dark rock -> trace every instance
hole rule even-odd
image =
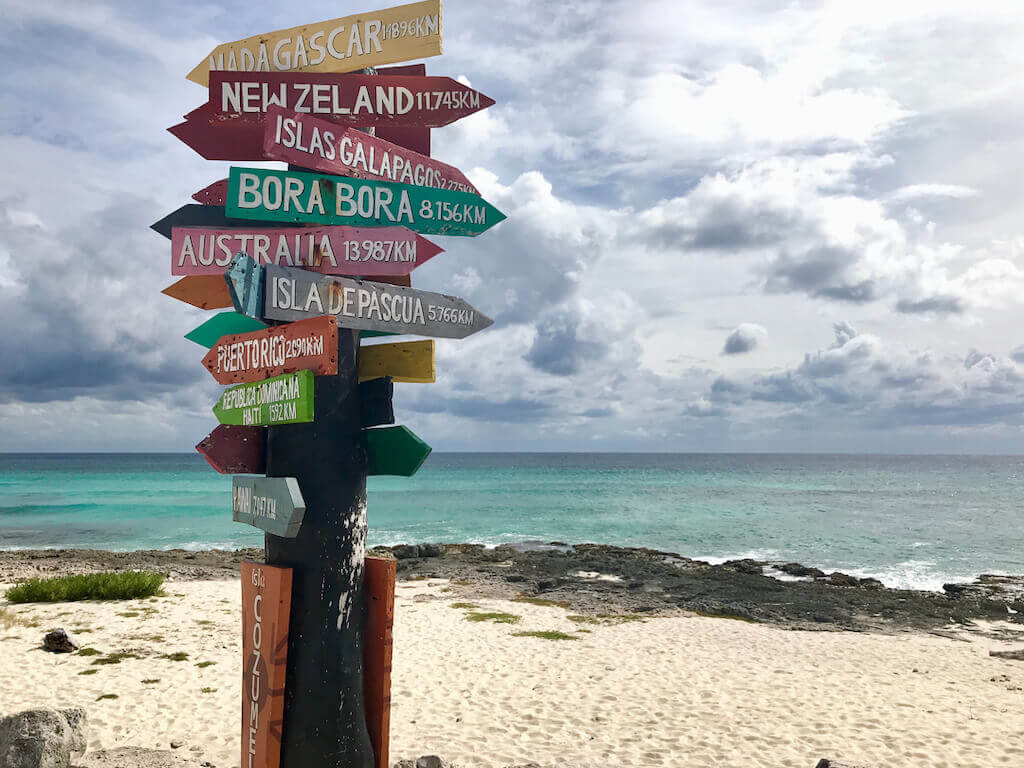
[[[419,545],[419,557],[424,558],[440,557],[442,553],[441,547],[437,544],[424,543]]]
[[[394,764],[393,768],[457,768],[453,764],[446,761],[435,755],[424,756],[414,760],[410,759],[400,761]]]
[[[183,746],[183,742],[179,741],[171,741],[169,746],[173,749],[178,749],[182,747]]]
[[[860,580],[856,577],[839,572],[833,572],[828,577],[828,583],[836,586],[849,587],[856,587],[860,585]]]
[[[799,563],[792,562],[774,566],[779,570],[790,575],[798,577],[802,577],[821,578],[825,576],[825,572],[817,568],[805,566]]]
[[[750,559],[729,560],[722,564],[723,567],[743,573],[754,575],[763,575],[763,563]]]
[[[548,591],[555,589],[562,583],[560,579],[554,579],[552,580],[540,580],[537,584],[537,589],[539,592]]]
[[[859,587],[870,589],[884,589],[884,584],[880,580],[868,577],[869,578],[863,578],[859,580]]]
[[[50,631],[44,636],[43,645],[44,650],[59,653],[66,653],[78,650],[79,647],[70,635],[62,628],[57,628]]]
[[[4,768],[68,768],[71,755],[84,753],[86,748],[86,716],[84,710],[78,708],[57,711],[44,709],[26,711],[0,719],[0,765]]]
[[[1020,650],[1006,651],[989,651],[989,657],[1001,658],[1011,660],[1024,661],[1024,649],[1018,649]]]
[[[975,581],[967,583],[951,583],[943,585],[943,590],[952,597],[961,598],[978,598],[999,600],[1011,603],[1024,602],[1024,576],[1015,576],[991,574],[982,574]]]
[[[513,573],[508,575],[504,577],[507,582],[516,583],[523,582],[526,580],[524,576],[520,574]]]
[[[416,545],[409,545],[404,544],[400,545],[396,545],[390,549],[396,560],[410,559],[419,557],[419,547]]]

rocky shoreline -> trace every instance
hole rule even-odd
[[[887,588],[877,579],[863,579],[836,572],[830,574],[796,563],[738,560],[714,564],[654,550],[589,544],[571,545],[553,542],[505,545],[490,549],[474,544],[434,544],[402,545],[374,550],[397,558],[399,579],[449,579],[455,593],[559,603],[580,614],[674,614],[685,612],[773,624],[793,629],[887,631],[910,629],[937,631],[952,624],[968,627],[979,620],[1024,622],[1024,577],[983,575],[969,584],[946,584],[944,593]],[[38,576],[106,570],[151,569],[167,573],[170,580],[236,579],[241,560],[261,561],[262,549],[239,550],[110,552],[99,550],[34,550],[0,551],[0,583]]]

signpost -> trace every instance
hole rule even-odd
[[[174,227],[171,236],[171,274],[216,276],[222,286],[224,272],[237,252],[246,253],[259,263],[303,268],[317,273],[371,276],[398,276],[407,274],[444,250],[432,242],[404,227],[352,227],[340,226],[270,229],[251,226],[231,228]]]
[[[207,348],[211,348],[222,336],[233,334],[245,333],[265,328],[267,324],[253,318],[234,312],[221,312],[207,320],[187,334],[185,338]]]
[[[369,429],[365,431],[369,461],[369,475],[396,475],[409,477],[415,473],[433,450],[404,425],[384,428]]]
[[[326,72],[347,72],[362,68],[438,55],[442,53],[441,0],[426,0],[368,13],[364,13],[254,36],[215,47],[188,75],[188,79],[206,87],[211,70],[292,70]]]
[[[243,649],[242,702],[241,713],[241,765],[263,768],[280,768],[282,732],[285,712],[285,675],[288,658],[289,623],[292,588],[292,568],[241,562]]]
[[[294,538],[299,531],[305,510],[305,505],[296,478],[237,476],[232,479],[233,521],[250,524],[278,537]]]
[[[265,459],[266,430],[259,427],[252,427],[219,425],[205,438],[196,445],[196,449],[216,471],[222,474],[263,474]]]
[[[388,76],[384,78],[367,74],[322,74],[303,72],[226,71],[211,73],[208,102],[185,116],[186,121],[207,121],[214,126],[247,124],[264,127],[268,121],[267,112],[274,106],[326,120],[336,124],[357,127],[374,127],[378,125],[441,127],[494,105],[493,99],[449,77],[425,76]]]
[[[262,129],[259,124],[247,122],[237,122],[222,126],[212,126],[205,105],[186,116],[186,120],[167,129],[173,135],[206,160],[245,161],[260,159],[262,148]]]
[[[475,236],[498,224],[506,216],[479,196],[467,193],[398,183],[292,171],[231,167],[226,212],[230,218],[322,224],[377,225],[401,225],[424,234]]]
[[[434,355],[434,340],[378,344],[361,347],[358,368],[359,381],[384,376],[390,377],[393,381],[403,383],[434,383],[436,378]]]
[[[335,375],[337,371],[337,318],[324,316],[241,334],[222,336],[201,361],[221,385],[258,381],[283,374],[307,369],[316,375]]]
[[[213,275],[194,275],[184,277],[166,288],[160,293],[202,309],[215,309],[231,307],[232,301],[226,284],[222,277]]]
[[[223,228],[233,226],[243,227],[251,226],[251,222],[231,220],[227,218],[224,208],[220,206],[215,206],[192,204],[186,204],[153,224],[149,227],[168,239],[172,239],[172,228],[177,227],[206,227]],[[289,226],[287,223],[278,226]]]
[[[256,383],[239,384],[226,390],[212,410],[221,424],[248,426],[263,426],[312,422],[314,413],[313,394],[313,374],[309,370],[270,378]]]

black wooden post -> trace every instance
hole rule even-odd
[[[282,768],[373,768],[374,756],[366,725],[363,695],[363,648],[365,605],[362,592],[366,531],[366,487],[367,461],[361,429],[357,369],[360,331],[339,329],[338,375],[315,378],[313,423],[268,427],[266,458],[267,476],[296,477],[307,507],[301,528],[294,540],[265,535],[266,563],[294,569],[284,707],[281,759]]]

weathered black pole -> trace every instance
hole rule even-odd
[[[300,530],[294,540],[265,535],[266,563],[293,568],[293,581],[281,753],[281,768],[373,768],[374,756],[366,725],[363,698],[363,646],[365,607],[362,591],[366,533],[366,484],[367,462],[361,429],[357,369],[360,332],[339,328],[338,375],[315,378],[313,423],[268,427],[266,455],[267,476],[296,477],[307,508]]]

